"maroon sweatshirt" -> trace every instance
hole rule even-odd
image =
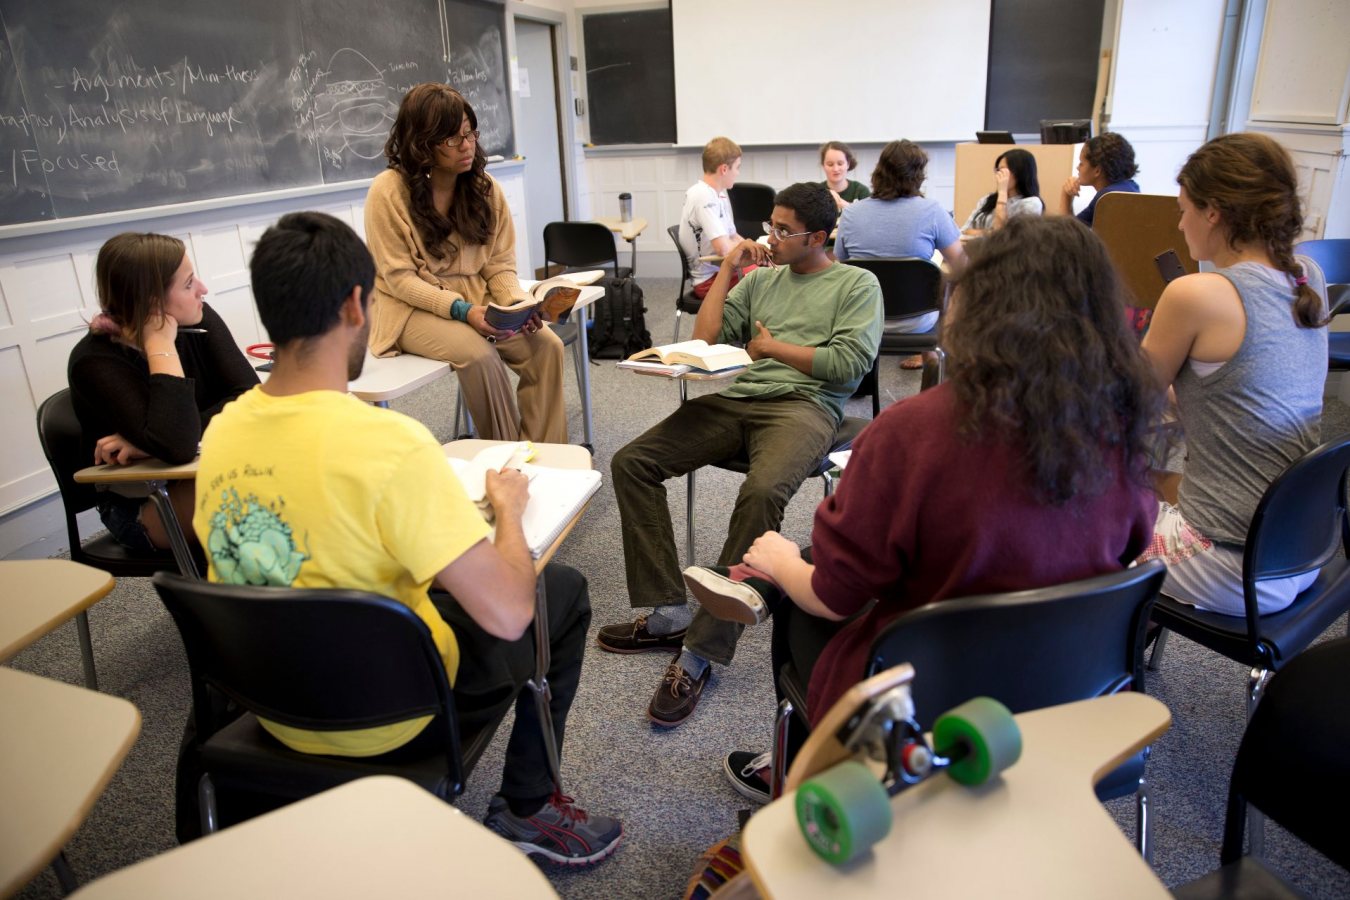
[[[1151,489],[1131,478],[1117,461],[1103,492],[1056,508],[1038,501],[1019,462],[1020,450],[1004,441],[986,436],[974,442],[959,435],[955,392],[948,383],[891,406],[859,436],[838,491],[817,509],[812,536],[813,589],[830,609],[846,617],[861,612],[874,597],[880,602],[830,640],[814,668],[808,690],[808,707],[814,725],[848,688],[862,679],[873,637],[900,614],[936,600],[1049,586],[1119,570],[1139,555],[1151,539],[1158,503]]]

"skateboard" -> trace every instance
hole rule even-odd
[[[914,667],[904,663],[855,685],[835,704],[813,730],[787,773],[786,790],[796,790],[795,810],[798,826],[807,843],[822,859],[839,866],[856,859],[889,834],[892,820],[890,798],[908,787],[942,771],[961,785],[976,786],[989,782],[1018,761],[1022,748],[1021,733],[1008,708],[990,697],[976,697],[941,715],[934,724],[931,745],[915,720],[910,685],[914,677]],[[885,767],[879,777],[873,768],[878,764]]]

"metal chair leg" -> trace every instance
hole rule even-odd
[[[1152,866],[1152,847],[1150,843],[1149,793],[1146,778],[1142,776],[1136,794],[1137,822],[1136,846],[1145,863]]]
[[[63,895],[69,895],[79,888],[79,883],[71,868],[63,850],[57,854],[50,865],[57,879]]]
[[[541,574],[536,577],[536,594],[535,615],[533,624],[536,647],[536,661],[535,676],[526,684],[534,694],[537,713],[545,746],[547,761],[556,792],[562,794],[562,783],[560,767],[560,757],[556,734],[551,715],[551,690],[549,686],[547,675],[551,662],[547,600],[545,577]]]
[[[695,550],[695,505],[696,483],[696,471],[690,471],[686,477],[686,566],[693,566]]]
[[[1263,813],[1253,806],[1249,805],[1247,823],[1248,849],[1249,854],[1259,858],[1264,856],[1264,827],[1265,817]],[[1249,671],[1247,699],[1247,718],[1249,722],[1264,693],[1265,688],[1273,674],[1271,670],[1259,667],[1254,667]]]
[[[200,580],[202,576],[198,569],[168,493],[167,481],[161,479],[146,482],[150,489],[149,498],[155,506],[169,538],[175,560],[182,574],[187,577]]]
[[[208,774],[204,773],[199,780],[198,791],[199,812],[202,834],[207,835],[216,832],[219,827],[216,792]]]
[[[1161,629],[1155,639],[1154,644],[1146,667],[1148,671],[1157,671],[1160,664],[1166,643],[1171,631],[1167,629]]]
[[[75,618],[80,649],[85,684],[88,689],[98,691],[98,685],[93,654],[91,637],[87,609],[77,614]]]
[[[682,311],[677,307],[675,314],[673,337],[672,343],[678,343]]]
[[[453,433],[457,439],[476,437],[476,432],[471,415],[464,406],[462,389],[457,387],[455,416],[453,424]],[[461,432],[460,425],[461,415],[465,423],[465,431]]]
[[[576,322],[578,329],[578,334],[574,344],[574,357],[577,371],[578,387],[581,399],[583,415],[583,445],[589,451],[593,452],[594,446],[592,397],[589,368],[588,335],[587,327],[589,310],[584,307],[576,312]]]
[[[794,713],[794,707],[790,700],[785,698],[779,703],[775,724],[774,740],[771,757],[770,795],[771,799],[778,799],[782,794],[786,777],[786,750],[791,719]]]

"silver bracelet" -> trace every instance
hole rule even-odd
[[[176,357],[178,354],[174,352],[163,351],[146,354],[147,358],[162,356],[167,357]]]

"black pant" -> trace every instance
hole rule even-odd
[[[525,685],[534,674],[535,654],[534,626],[519,640],[507,643],[484,632],[449,594],[432,593],[432,601],[454,631],[460,648],[460,664],[454,687],[456,711],[462,730],[468,732],[500,718],[514,702],[515,720],[507,747],[500,793],[507,798],[525,800],[550,795],[553,786],[534,695]],[[563,744],[566,720],[578,687],[591,611],[586,580],[576,569],[552,563],[543,572],[548,604],[550,663],[547,675],[551,692],[550,712],[559,749]]]
[[[772,616],[771,661],[777,702],[781,703],[785,696],[782,686],[783,668],[790,663],[795,673],[796,681],[804,687],[809,685],[816,663],[828,643],[851,619],[836,622],[812,615],[804,611],[782,592],[774,592],[773,596],[766,599]],[[809,727],[803,722],[809,711],[800,708],[790,719],[786,746],[785,765],[790,765],[809,734]],[[811,562],[811,550],[807,546],[801,555],[807,562]]]
[[[460,652],[460,666],[454,682],[454,700],[461,731],[471,732],[500,719],[514,702],[516,714],[508,745],[500,792],[509,799],[530,800],[550,795],[553,785],[533,692],[524,685],[534,675],[535,643],[533,624],[522,638],[511,643],[492,636],[479,627],[450,595],[433,590],[431,600],[454,631]],[[559,749],[563,744],[566,720],[579,683],[586,635],[591,615],[586,579],[577,569],[550,563],[542,573],[548,599],[550,664],[547,674],[551,692],[550,712]],[[180,844],[200,836],[200,815],[196,792],[202,771],[195,748],[196,732],[193,714],[189,713],[178,761],[176,783],[176,825]],[[221,825],[233,824],[281,805],[273,798],[220,796],[218,800]],[[396,759],[424,755],[440,748],[426,743],[429,727],[407,744],[384,755]],[[217,721],[228,721],[241,712],[235,707],[226,712],[224,698],[212,690],[212,697],[220,702]]]

